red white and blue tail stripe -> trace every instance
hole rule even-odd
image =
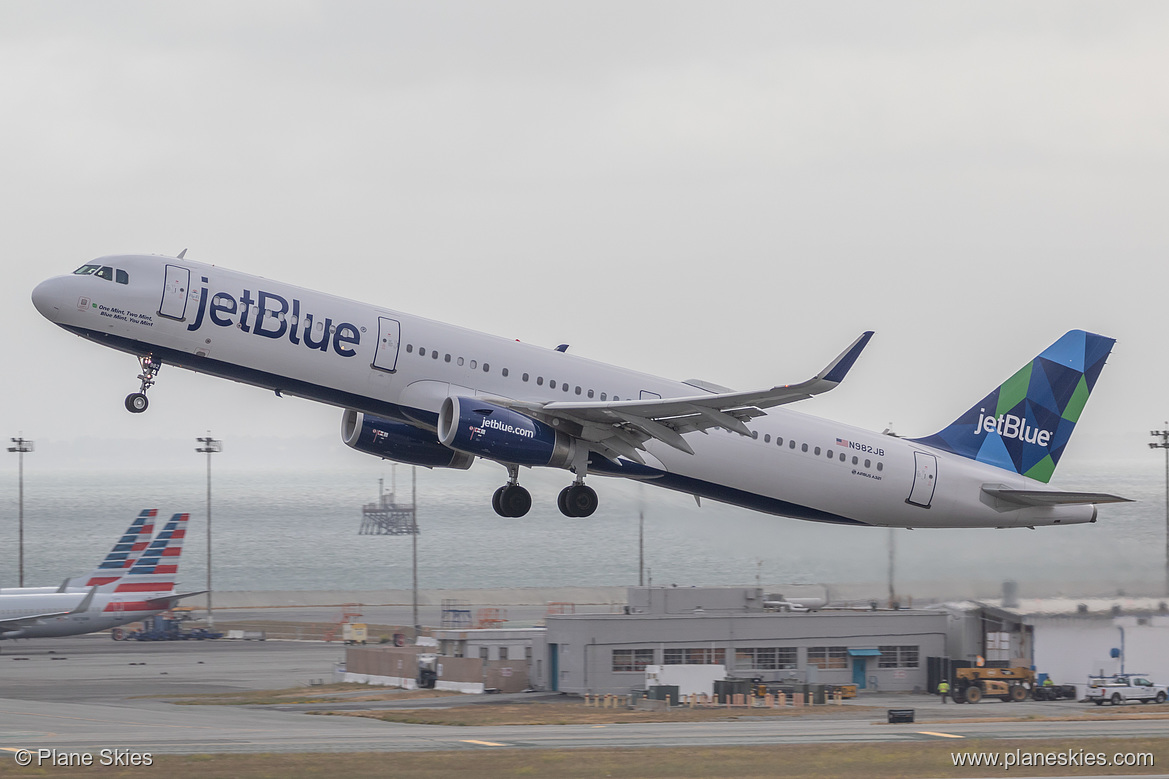
[[[181,513],[173,516],[136,561],[115,588],[115,592],[169,592],[174,590],[179,560],[184,542],[189,514]]]
[[[146,509],[141,511],[124,534],[120,538],[100,565],[88,575],[69,581],[69,587],[99,588],[99,592],[113,589],[107,585],[115,583],[127,573],[137,559],[148,547],[153,534],[157,509]]]

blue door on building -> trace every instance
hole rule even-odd
[[[881,656],[880,650],[876,647],[849,647],[848,652],[852,660],[852,682],[857,685],[858,689],[867,689],[867,664],[868,658]]]
[[[852,679],[853,683],[857,685],[858,689],[865,689],[867,676],[866,670],[867,664],[867,658],[863,656],[853,656],[853,668]]]

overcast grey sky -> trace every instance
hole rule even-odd
[[[697,377],[743,389],[806,379],[866,328],[878,334],[841,389],[800,406],[800,411],[920,436],[942,427],[1071,327],[1086,328],[1119,339],[1068,457],[1103,453],[1146,458],[1147,431],[1169,417],[1164,308],[1169,240],[1169,6],[1160,3],[650,2],[9,2],[0,3],[0,188],[5,279],[0,289],[5,376],[0,434],[23,433],[63,452],[113,438],[188,442],[207,428],[224,438],[260,437],[329,442],[326,455],[339,458],[338,411],[173,369],[163,370],[148,413],[131,417],[121,399],[136,388],[134,359],[83,342],[41,319],[28,300],[33,285],[104,253],[188,251],[189,257],[531,342],[571,344],[575,353],[675,378]]]

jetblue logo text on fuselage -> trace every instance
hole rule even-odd
[[[1027,443],[1033,443],[1045,447],[1049,445],[1052,433],[1046,430],[1040,430],[1027,424],[1024,419],[1011,414],[999,415],[997,418],[985,415],[985,409],[980,409],[979,419],[974,431],[976,435],[986,432],[997,432],[1001,437],[1006,438],[1020,439]]]
[[[196,331],[202,326],[205,316],[215,325],[221,327],[238,326],[242,331],[273,339],[287,338],[292,344],[327,352],[331,344],[334,352],[343,357],[354,357],[357,351],[349,347],[360,343],[360,333],[355,325],[343,321],[334,327],[331,317],[320,322],[312,313],[301,314],[301,302],[293,297],[291,304],[283,297],[274,293],[258,291],[254,300],[249,289],[244,289],[238,301],[226,292],[216,293],[209,298],[207,286],[203,286],[200,291],[199,303],[195,321],[187,327],[189,331]],[[230,318],[239,313],[238,322]],[[319,332],[314,339],[314,328]],[[208,280],[205,276],[202,280],[206,284]]]
[[[535,431],[510,425],[499,420],[486,417],[482,423],[483,428],[491,428],[501,432],[517,435],[526,438],[535,438]]]

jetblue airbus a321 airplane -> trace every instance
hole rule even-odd
[[[1098,504],[1125,500],[1108,494],[1059,492],[1046,488],[1115,341],[1082,331],[1070,331],[938,434],[914,440],[878,434],[778,407],[833,389],[844,379],[873,334],[867,331],[816,376],[800,383],[741,393],[703,381],[673,381],[568,355],[566,345],[551,350],[184,259],[185,251],[175,258],[133,255],[105,257],[36,286],[32,302],[47,319],[80,336],[139,357],[141,388],[125,400],[130,412],[143,412],[160,367],[169,364],[341,407],[344,443],[360,451],[402,463],[466,470],[477,456],[504,465],[510,477],[495,493],[491,505],[503,517],[527,514],[532,497],[518,482],[520,466],[564,468],[576,476],[559,495],[558,506],[566,516],[583,517],[595,512],[598,495],[584,482],[588,473],[624,477],[775,515],[825,522],[898,527],[1012,527],[1095,522]]]

